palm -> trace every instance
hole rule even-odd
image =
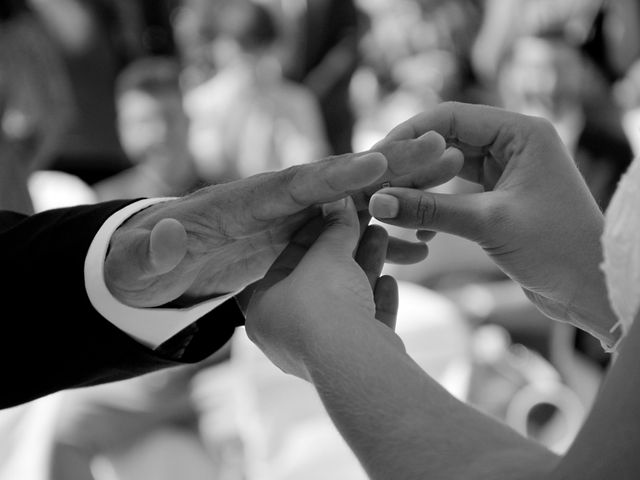
[[[297,218],[287,218],[286,221],[274,222],[278,226],[244,237],[240,236],[233,238],[220,238],[212,248],[211,258],[205,263],[198,261],[196,267],[199,273],[190,284],[186,285],[186,295],[201,298],[214,293],[224,293],[237,291],[247,285],[263,277],[269,267],[281,252],[291,234],[299,228],[304,220]]]

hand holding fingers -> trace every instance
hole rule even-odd
[[[436,131],[444,137],[447,145],[461,151],[464,156],[464,163],[459,176],[470,181],[483,185],[488,191],[495,187],[508,163],[522,159],[524,154],[531,152],[527,160],[535,163],[545,160],[545,151],[561,148],[561,140],[547,121],[492,107],[451,102],[445,102],[430,111],[415,116],[393,129],[381,143],[394,142],[405,139],[415,138],[428,131]],[[519,175],[521,170],[515,170],[514,174]]]
[[[269,268],[265,276],[257,285],[260,290],[266,290],[287,277],[295,270],[301,260],[306,254],[311,246],[317,239],[324,227],[324,219],[321,217],[314,217],[296,232],[289,243],[280,254]]]
[[[445,232],[464,237],[480,244],[502,270],[519,283],[542,311],[550,317],[569,322],[597,335],[603,341],[610,341],[609,327],[612,318],[599,265],[602,254],[599,242],[603,223],[602,213],[595,202],[569,153],[550,124],[543,120],[480,105],[444,104],[431,111],[417,116],[393,130],[386,139],[391,141],[418,136],[428,130],[435,130],[464,154],[464,166],[459,176],[484,185],[485,193],[445,195],[415,190],[390,188],[379,191],[371,198],[370,213],[383,222],[405,227]]]
[[[455,149],[446,149],[443,137],[435,132],[430,131],[415,139],[403,139],[396,141],[382,142],[373,147],[371,151],[378,151],[384,154],[388,161],[389,166],[386,173],[370,186],[354,193],[353,197],[359,210],[367,208],[368,200],[372,194],[383,186],[399,186],[417,188],[427,188],[442,184],[456,176],[462,167],[463,163],[462,155]]]
[[[183,294],[191,303],[214,294],[235,291],[262,277],[268,267],[288,242],[292,234],[310,218],[319,212],[319,205],[353,195],[361,210],[366,211],[368,196],[379,187],[381,181],[411,172],[417,172],[418,183],[423,184],[438,178],[444,164],[455,166],[444,176],[454,175],[456,161],[441,160],[445,142],[439,134],[431,133],[416,139],[394,142],[382,148],[389,159],[379,152],[369,152],[339,156],[310,164],[300,165],[278,172],[271,172],[229,183],[207,187],[188,196],[148,208],[135,215],[119,231],[150,231],[167,218],[176,219],[185,229],[187,250],[175,269],[156,270],[156,279],[133,279],[129,286],[144,299],[146,306],[156,306]],[[424,246],[409,243],[405,249],[392,248],[398,244],[393,240],[389,259],[401,263],[414,262],[426,254]]]
[[[453,234],[479,242],[485,240],[486,233],[501,226],[491,221],[491,198],[488,193],[458,195],[440,194],[405,188],[388,188],[380,191],[371,198],[370,205],[370,213],[379,220],[389,224],[418,230],[432,230],[427,234],[421,234],[428,238],[434,235],[433,231],[438,231]]]
[[[383,179],[397,178],[412,173],[417,169],[424,166],[428,162],[441,158],[446,149],[446,144],[444,138],[438,133],[434,131],[425,131],[419,136],[394,139],[376,144],[371,150],[379,152],[389,159],[387,171]]]
[[[454,146],[463,152],[465,157],[482,157],[492,150],[500,147],[499,142],[509,142],[514,141],[531,129],[524,126],[523,115],[507,111],[496,107],[452,102],[444,102],[433,109],[419,114],[402,123],[390,131],[386,137],[379,144],[409,139],[418,137],[429,131],[435,131],[444,137],[446,144]]]
[[[235,182],[207,187],[183,198],[155,205],[136,214],[118,229],[116,237],[122,239],[135,233],[137,237],[148,236],[153,229],[167,218],[174,218],[183,225],[187,239],[187,254],[183,254],[180,269],[162,271],[155,270],[156,279],[131,277],[126,285],[140,297],[144,297],[145,306],[157,306],[185,294],[194,302],[213,294],[234,291],[262,277],[266,269],[288,241],[290,237],[311,215],[305,210],[327,199],[343,198],[353,189],[366,185],[384,173],[387,160],[378,152],[362,155],[350,155],[339,158],[256,176]],[[130,304],[131,294],[125,289],[116,289],[125,296],[120,299]],[[112,274],[118,269],[111,267]]]
[[[357,217],[352,200],[347,198],[323,206],[324,217],[315,217],[308,222],[295,234],[290,242],[270,267],[262,281],[258,285],[259,290],[265,290],[287,277],[298,267],[301,261],[310,251],[316,243],[320,244],[316,249],[323,249],[322,254],[327,255],[326,249],[336,248],[336,250],[330,258],[334,260],[334,255],[338,262],[342,261],[344,256],[350,259],[359,237],[360,224]],[[313,271],[315,265],[308,265],[309,271]]]
[[[319,223],[317,218],[307,224],[294,236],[294,240],[286,247],[257,286],[248,309],[246,326],[248,335],[281,370],[303,378],[309,378],[304,364],[304,350],[323,347],[335,333],[335,322],[341,322],[363,312],[373,312],[371,288],[363,272],[358,268],[353,259],[353,253],[360,237],[360,225],[355,207],[351,198],[347,198],[323,206],[323,217]],[[369,289],[369,296],[361,293]]]
[[[251,214],[253,220],[271,220],[295,213],[311,206],[336,200],[352,193],[357,210],[366,210],[369,196],[385,182],[390,181],[393,185],[397,181],[400,185],[424,188],[445,182],[454,176],[462,165],[462,157],[452,149],[445,154],[445,144],[442,136],[434,132],[428,132],[418,138],[390,142],[382,146],[378,150],[329,158],[315,163],[297,166],[274,174],[267,174],[253,185],[247,184],[244,188],[250,195],[242,195],[246,200],[241,209]]]
[[[391,183],[395,186],[425,189],[441,185],[457,176],[460,172],[464,165],[464,156],[460,150],[454,147],[448,146],[441,158],[433,162],[433,166],[429,165],[421,168],[415,172]]]

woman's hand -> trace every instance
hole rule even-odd
[[[381,221],[405,227],[446,232],[464,237],[478,243],[505,273],[520,284],[529,298],[548,316],[575,324],[610,345],[616,340],[609,330],[616,321],[608,303],[603,276],[599,268],[602,258],[600,239],[603,229],[603,217],[567,150],[548,121],[485,106],[445,103],[430,112],[418,115],[397,127],[381,143],[413,138],[426,131],[434,130],[444,136],[448,145],[458,149],[464,154],[464,165],[458,176],[484,186],[484,192],[464,195],[445,195],[404,188],[384,189],[373,196],[370,203],[370,213]]]
[[[398,296],[396,281],[391,277],[379,277],[384,264],[388,240],[386,231],[379,226],[368,226],[359,243],[360,227],[355,206],[350,198],[324,205],[322,218],[313,220],[302,228],[272,266],[263,280],[257,285],[249,306],[246,324],[247,334],[281,370],[310,381],[309,368],[322,363],[322,356],[331,354],[336,337],[353,337],[363,341],[369,335],[382,336],[396,347],[404,350],[401,340],[393,333],[397,311]]]
[[[384,259],[386,232],[379,226],[368,227],[354,257],[359,231],[355,209],[350,199],[344,208],[335,203],[325,210],[324,222],[312,222],[300,231],[258,286],[250,304],[246,325],[248,335],[275,365],[284,371],[311,382],[333,422],[372,479],[445,478],[547,478],[546,474],[556,461],[555,457],[540,446],[455,398],[428,375],[407,353],[401,340],[389,326],[394,326],[398,299],[397,287],[392,277],[378,277]]]

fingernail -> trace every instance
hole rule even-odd
[[[322,212],[324,216],[328,215],[335,212],[339,212],[345,209],[347,204],[347,196],[346,198],[323,204],[322,207]]]
[[[374,217],[381,218],[394,218],[398,215],[399,209],[399,202],[397,198],[390,195],[380,193],[376,193],[371,197],[370,204],[370,212]]]

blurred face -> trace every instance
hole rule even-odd
[[[225,35],[219,35],[216,39],[211,42],[211,49],[213,61],[216,69],[224,69],[224,68],[234,64],[238,59],[242,58],[243,54],[242,50],[238,43],[231,38]]]
[[[132,161],[139,162],[158,156],[170,155],[177,158],[186,150],[187,118],[183,111],[181,97],[178,92],[165,91],[152,94],[136,90],[123,93],[118,100],[118,129],[123,148]]]
[[[509,109],[528,114],[552,117],[568,105],[580,105],[580,83],[583,79],[581,62],[579,56],[568,46],[538,38],[523,38],[518,41],[514,47],[513,56],[511,62],[505,66],[501,74],[500,86],[505,105]]]

